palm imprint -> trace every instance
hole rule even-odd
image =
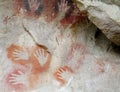
[[[44,49],[38,49],[35,53],[34,55],[37,59],[39,62],[39,64],[43,66],[47,61],[48,59],[48,54],[45,54],[45,53]]]
[[[27,51],[25,50],[15,50],[13,53],[13,55],[16,61],[17,60],[28,60],[29,59],[29,55]]]
[[[70,67],[64,66],[62,68],[61,66],[55,74],[56,79],[62,83],[62,84],[67,83],[73,78],[73,72]]]
[[[28,77],[28,73],[23,73],[22,71],[18,71],[18,74],[13,74],[15,73],[11,74],[11,77],[9,77],[9,83],[11,83],[13,85],[19,85],[17,84],[27,85],[28,83],[28,79],[27,81]]]
[[[72,77],[72,73],[66,70],[65,72],[63,69],[60,69],[57,74],[58,74],[60,80],[61,79],[66,81],[70,81],[68,80]]]
[[[65,17],[66,12],[67,12],[70,7],[69,5],[68,7],[68,1],[64,0],[61,0],[59,4],[58,2],[59,13],[58,16],[62,18]]]

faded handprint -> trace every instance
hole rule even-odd
[[[84,47],[80,47],[82,48],[74,48],[73,51],[73,59],[78,59],[84,57],[86,52],[86,48]]]
[[[35,52],[34,56],[38,59],[40,65],[42,65],[42,66],[47,62],[48,58],[48,54],[45,54],[45,53],[44,49],[39,49]]]
[[[18,71],[18,74],[14,73],[16,74],[13,73],[13,75],[12,73],[10,78],[9,76],[9,83],[11,83],[13,85],[20,85],[18,84],[27,85],[28,83],[28,79],[27,81],[28,77],[28,73],[23,73],[22,71]]]
[[[103,59],[98,60],[100,59],[98,59],[97,64],[97,71],[100,75],[100,73],[105,73],[111,71],[113,69],[115,68],[112,66],[115,66],[109,63]]]
[[[63,84],[68,83],[73,77],[73,72],[71,68],[66,66],[62,66],[64,67],[60,67],[57,71],[56,73],[55,71],[55,78]]]
[[[13,55],[16,61],[17,60],[28,60],[29,59],[29,55],[27,51],[25,50],[15,50],[13,53]]]
[[[66,40],[66,38],[58,37],[56,37],[56,38],[58,45],[59,46],[63,44]]]
[[[65,80],[67,83],[69,80],[73,75],[71,72],[66,70],[60,69],[57,74],[58,74],[59,78],[60,79]]]
[[[69,55],[70,53],[70,57],[71,56],[74,58],[79,58],[81,55],[81,57],[85,55],[87,52],[87,50],[85,46],[83,45],[85,44],[74,43],[71,45],[71,49]]]
[[[66,13],[70,7],[69,5],[68,7],[68,1],[65,0],[61,0],[59,4],[58,2],[59,14],[58,15],[59,19],[60,19],[64,18]]]
[[[38,8],[40,4],[41,3],[37,0],[28,0],[29,5],[31,12],[35,12]]]
[[[70,37],[71,37],[69,33],[68,32],[64,32],[64,34],[60,33],[56,38],[58,45],[62,45],[67,42],[68,42]],[[68,30],[67,28],[66,31]]]

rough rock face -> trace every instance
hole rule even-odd
[[[120,31],[119,29],[120,21],[118,15],[120,14],[114,16],[110,15],[108,8],[109,7],[108,3],[113,3],[112,0],[104,3],[96,1],[92,2],[86,2],[86,0],[82,1],[78,0],[79,4],[78,7],[76,3],[71,0],[0,0],[0,11],[1,9],[0,16],[0,52],[0,92],[120,92],[120,47],[114,44],[115,43],[119,45],[119,34],[114,33]],[[117,7],[114,12],[118,9],[118,6],[114,6]],[[103,6],[105,8],[103,12]],[[103,4],[102,8],[101,6]]]
[[[106,36],[106,37],[116,44],[119,45],[120,45],[120,12],[119,14],[120,10],[120,6],[119,8],[120,1],[118,0],[113,0],[115,1],[109,0],[92,0],[94,1],[90,0],[78,0],[79,3],[78,4],[80,3],[83,4],[84,9],[88,12],[88,16],[91,21],[100,29],[102,30],[102,31]]]

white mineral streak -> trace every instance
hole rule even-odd
[[[104,3],[102,0],[77,0],[78,2],[78,6],[80,6],[79,3],[83,5],[85,11],[86,10],[88,12],[88,16],[91,21],[99,28],[102,30],[102,31],[107,37],[109,39],[113,42],[118,45],[120,45],[120,7],[118,6],[119,2],[118,0],[117,0],[111,4]],[[105,0],[105,2],[109,2],[111,0],[106,1],[108,0]]]

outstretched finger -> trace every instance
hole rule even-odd
[[[18,72],[20,75],[25,74],[21,71],[18,71]]]
[[[64,77],[60,76],[57,78],[63,80],[63,78]]]
[[[23,52],[20,50],[14,50],[13,54],[17,54]]]
[[[12,77],[14,76],[10,77],[8,78],[12,80],[13,80],[17,77]]]
[[[65,70],[62,68],[60,68],[59,71],[61,71],[63,73]]]
[[[16,77],[20,76],[17,74],[11,74],[11,76]]]
[[[20,84],[22,83],[16,82],[15,82],[11,84],[16,85]]]
[[[57,75],[62,75],[60,74],[64,72],[64,70],[63,69],[59,69],[57,73]]]
[[[38,59],[39,55],[39,51],[38,49],[35,53],[35,54]]]
[[[62,6],[61,2],[58,3],[59,11],[61,11],[62,10],[62,8],[61,10]]]
[[[65,6],[69,5],[68,4],[68,1],[65,1]]]
[[[16,80],[14,78],[13,80],[9,80],[10,83],[16,82]]]
[[[43,58],[44,56],[44,49],[41,49],[41,54]]]
[[[15,60],[19,60],[22,59],[18,56],[15,56],[14,59]]]

